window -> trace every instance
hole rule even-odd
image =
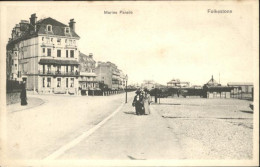
[[[51,78],[47,78],[47,87],[51,87]]]
[[[71,72],[74,72],[74,66],[71,66]]]
[[[74,78],[71,78],[71,83],[70,87],[74,87]]]
[[[42,79],[43,82],[42,83],[43,87],[45,87],[45,78]]]
[[[57,73],[60,74],[61,72],[61,66],[59,64],[57,67]]]
[[[47,70],[48,75],[50,72],[51,74],[51,65],[48,65]]]
[[[45,48],[44,49],[43,47],[42,52],[45,53]]]
[[[44,41],[44,37],[42,37],[42,41]]]
[[[57,78],[57,87],[61,87],[61,78]]]
[[[66,65],[66,72],[68,72],[68,65]]]
[[[66,39],[65,39],[65,40],[66,45],[68,40]]]
[[[70,57],[73,58],[74,58],[74,50],[70,50]]]
[[[53,42],[53,38],[51,38],[51,42]]]
[[[66,88],[68,88],[68,78],[66,78]]]
[[[47,56],[51,56],[51,49],[48,48],[47,51],[48,51]]]
[[[61,50],[57,50],[57,57],[61,57]]]
[[[70,33],[70,28],[68,27],[65,28],[65,33]]]
[[[72,45],[72,40],[69,40],[69,45]]]
[[[50,32],[52,31],[52,26],[51,25],[47,25],[47,31]]]
[[[17,64],[15,64],[15,68],[17,71]]]
[[[59,37],[57,40],[57,44],[60,45],[61,43],[61,39]]]
[[[68,50],[66,50],[66,58],[70,57],[69,56]]]

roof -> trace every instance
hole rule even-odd
[[[79,38],[79,36],[71,29],[70,28],[70,33],[66,34],[65,33],[65,27],[70,27],[50,17],[49,17],[45,19],[43,19],[37,22],[37,33],[40,34],[45,34],[61,36],[74,37]],[[46,29],[47,25],[52,25],[52,32],[47,32]]]
[[[79,56],[79,60],[80,62],[85,61],[97,62],[93,59],[93,56],[92,58],[89,56],[81,52],[80,52]]]
[[[43,19],[42,19],[38,21],[37,20],[37,24],[47,24],[45,25],[50,24],[54,26],[59,26],[64,27],[68,26],[50,17],[47,18]]]
[[[253,86],[253,83],[251,82],[230,82],[226,84],[229,86]]]
[[[78,65],[79,64],[78,61],[74,60],[65,60],[51,59],[40,59],[39,65],[40,64],[49,64],[64,65]]]
[[[54,35],[67,37],[80,38],[79,36],[74,30],[70,29],[70,33],[66,33],[65,35],[65,27],[70,27],[50,17],[47,18],[39,20],[36,24],[36,28],[31,24],[27,21],[20,21],[23,22],[24,28],[24,29],[21,33],[22,35],[16,38],[15,38],[8,42],[7,48],[12,47],[14,43],[18,42],[22,40],[30,39],[30,38],[38,36],[39,34]],[[47,32],[46,29],[47,25],[52,25],[52,32]]]
[[[230,91],[234,88],[233,87],[223,86],[205,86],[204,89],[206,88],[206,90],[214,92],[214,91],[218,92],[216,91]]]
[[[219,85],[217,81],[213,78],[213,75],[212,78],[208,81],[206,85],[213,86],[218,86]]]

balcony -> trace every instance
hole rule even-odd
[[[52,43],[43,42],[41,45],[41,47],[53,47],[56,46]]]
[[[66,44],[65,47],[67,49],[74,49],[78,47],[75,45],[70,44],[72,45],[68,44]]]
[[[69,72],[61,71],[45,71],[39,70],[38,74],[40,75],[51,76],[56,76],[54,77],[61,76],[71,76],[69,77],[74,76],[78,77],[80,74],[78,71]]]

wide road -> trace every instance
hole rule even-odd
[[[99,159],[116,160],[133,160],[198,159],[253,159],[253,112],[249,107],[249,101],[233,99],[199,99],[173,98],[161,99],[159,104],[155,104],[151,105],[151,115],[139,116],[135,115],[134,109],[131,105],[134,94],[133,92],[128,95],[128,103],[125,104],[125,94],[114,95],[110,96],[92,97],[52,95],[30,96],[29,103],[37,103],[42,105],[36,107],[21,109],[18,104],[16,107],[8,107],[10,110],[7,117],[8,125],[9,156],[15,159],[68,160],[66,159],[87,160],[95,160]],[[37,97],[42,99],[44,103],[42,104],[36,99]],[[15,108],[20,109],[16,111],[11,111]]]
[[[119,95],[103,96],[75,96],[53,95],[29,95],[28,102],[30,106],[34,103],[39,103],[39,106],[23,108],[17,104],[7,107],[7,128],[8,150],[9,150],[8,157],[15,159],[43,159],[82,134],[92,128],[107,117],[125,102],[125,94],[117,94]],[[134,93],[129,93],[129,100],[133,98]],[[43,103],[38,102],[41,98]]]

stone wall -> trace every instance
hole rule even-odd
[[[14,91],[16,92],[10,92],[6,94],[6,101],[7,105],[18,103],[21,101],[20,98],[20,93],[22,92],[18,91]]]

